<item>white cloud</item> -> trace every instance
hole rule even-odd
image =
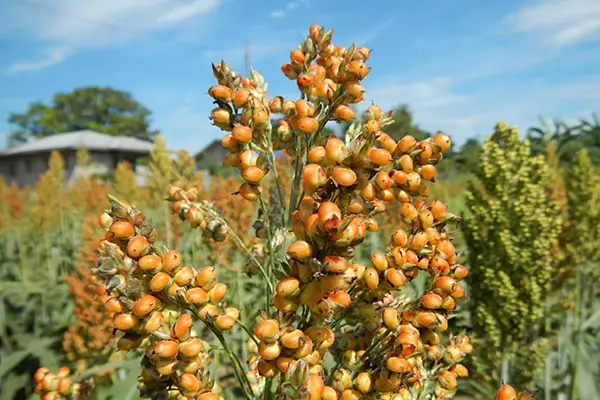
[[[366,90],[366,97],[367,102],[374,101],[384,108],[393,108],[399,102],[410,104],[413,108],[429,109],[452,105],[463,104],[467,100],[466,96],[456,94],[452,92],[452,88],[453,82],[451,78],[445,77],[435,77],[431,79],[422,81],[400,82],[392,80],[376,85],[373,89],[369,89],[369,84],[365,84]]]
[[[47,50],[47,54],[45,58],[34,61],[25,61],[14,64],[8,68],[7,73],[15,73],[25,71],[34,71],[44,69],[52,66],[57,64],[61,62],[69,55],[70,51],[69,47],[62,46],[54,47]]]
[[[41,41],[51,43],[51,48],[69,48],[74,51],[79,48],[92,46],[116,44],[156,31],[174,27],[216,10],[220,0],[90,0],[86,1],[72,0],[31,0],[19,2],[15,0],[13,5],[9,5],[7,15],[13,20],[12,27],[20,29]],[[55,56],[55,64],[65,58],[66,54],[61,58]]]
[[[593,39],[600,36],[600,2],[596,0],[539,0],[535,3],[524,7],[509,16],[509,20],[518,30],[538,33],[548,39],[553,45],[562,46]]]
[[[234,67],[238,64],[238,69],[243,67],[243,65],[246,49],[244,46],[233,47],[216,50],[204,51],[204,56],[215,63],[220,61],[222,59]],[[251,59],[249,60],[253,63],[262,58],[283,48],[283,43],[265,43],[263,44],[249,44],[248,49]]]
[[[413,114],[415,122],[425,129],[431,131],[441,130],[450,134],[459,146],[469,137],[481,137],[489,134],[496,122],[502,121],[519,126],[523,135],[528,127],[538,124],[538,116],[566,119],[589,118],[592,110],[600,108],[600,76],[588,76],[576,81],[560,84],[524,83],[519,91],[509,87],[498,86],[495,90],[488,90],[477,93],[462,94],[457,88],[458,86],[449,77],[437,77],[427,80],[403,82],[393,81],[381,82],[375,85],[369,90],[369,85],[364,85],[367,89],[365,107],[373,101],[386,110],[393,109],[403,102],[408,105]]]
[[[286,12],[283,10],[275,10],[270,14],[271,18],[276,18],[276,19],[285,17],[286,16]]]
[[[270,13],[270,17],[273,18],[278,19],[286,17],[290,11],[292,11],[297,8],[301,5],[305,7],[309,7],[309,1],[307,0],[298,0],[296,1],[290,1],[286,4],[284,9],[279,9],[275,10]]]
[[[374,29],[368,32],[363,36],[361,40],[356,42],[360,45],[365,46],[374,40],[378,37],[389,28],[391,27],[394,22],[395,18],[393,17],[389,17],[382,22],[377,24],[376,23]]]

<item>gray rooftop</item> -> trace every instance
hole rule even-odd
[[[30,153],[43,152],[48,152],[54,150],[76,150],[82,148],[89,150],[112,151],[121,151],[147,153],[151,151],[152,147],[152,143],[131,137],[119,136],[113,136],[89,130],[83,130],[81,131],[71,132],[53,135],[16,146],[10,147],[0,152],[0,156],[6,156]]]

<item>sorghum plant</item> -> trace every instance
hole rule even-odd
[[[487,397],[491,394],[500,380],[515,382],[519,387],[531,387],[540,374],[548,346],[547,333],[545,329],[545,300],[550,288],[550,281],[556,265],[553,251],[561,226],[556,204],[548,199],[547,190],[551,178],[543,155],[532,157],[528,140],[521,141],[516,128],[499,122],[494,134],[488,137],[481,150],[477,175],[479,186],[471,185],[467,195],[467,205],[470,212],[465,219],[463,230],[468,245],[471,269],[470,293],[472,300],[473,341],[476,346],[487,349],[476,354],[473,360],[476,376],[482,378],[480,388]]]
[[[64,201],[64,179],[65,167],[64,160],[60,152],[53,151],[50,156],[48,166],[48,170],[41,176],[36,185],[35,203],[31,212],[31,218],[33,223],[37,228],[46,229],[57,225],[60,221]]]
[[[551,304],[557,312],[552,326],[556,332],[556,345],[547,362],[548,374],[544,387],[546,398],[557,397],[568,399],[598,398],[600,394],[600,369],[597,361],[600,356],[600,324],[597,320],[600,297],[596,283],[600,277],[597,266],[600,259],[600,179],[588,154],[587,149],[578,152],[569,168],[565,172],[566,192],[566,201],[565,228],[560,239],[563,256],[561,263],[561,268],[570,272],[563,280],[563,285]]]
[[[99,276],[105,279],[110,297],[105,306],[115,314],[113,322],[120,350],[144,349],[139,392],[149,398],[213,399],[222,398],[207,371],[210,348],[191,326],[198,319],[216,337],[230,361],[245,399],[450,399],[456,394],[457,380],[469,374],[461,362],[473,349],[466,334],[451,335],[448,325],[457,301],[467,296],[460,282],[468,273],[456,254],[447,225],[458,220],[441,201],[427,197],[428,182],[433,180],[443,152],[450,148],[450,138],[441,132],[422,142],[409,135],[397,142],[383,131],[393,120],[374,103],[359,121],[350,105],[363,101],[362,81],[369,73],[369,49],[353,45],[347,48],[331,44],[332,32],[313,24],[301,45],[290,52],[290,62],[282,66],[283,73],[297,84],[302,96],[297,100],[269,97],[263,77],[254,70],[245,78],[222,62],[212,68],[218,84],[208,89],[217,106],[210,114],[215,125],[227,132],[221,143],[229,151],[223,163],[238,168],[243,181],[235,193],[237,201],[256,202],[259,211],[251,247],[210,201],[200,199],[198,187],[176,184],[167,191],[175,213],[215,241],[231,239],[245,252],[254,273],[262,275],[264,302],[252,330],[239,320],[239,310],[226,304],[227,286],[219,281],[214,266],[195,268],[176,251],[157,244],[157,235],[138,208],[110,196],[111,206],[104,217],[108,234],[100,246]],[[355,251],[370,233],[379,231],[380,216],[391,202],[399,202],[400,222],[388,239],[386,248],[373,254],[366,266],[354,261]],[[247,366],[229,348],[225,334],[238,322],[249,335]],[[280,149],[294,159],[290,194],[284,193],[276,152]],[[352,121],[343,140],[322,134],[324,126],[329,122]],[[429,277],[426,290],[414,297],[403,289],[421,273]],[[270,124],[272,114],[283,115],[276,128]]]
[[[137,178],[135,172],[134,172],[130,163],[126,161],[121,161],[117,165],[114,176],[114,184],[113,186],[116,193],[120,196],[128,198],[132,201],[138,201],[140,194],[140,189],[137,182]]]
[[[110,358],[114,338],[112,334],[112,314],[106,310],[104,304],[108,298],[104,284],[92,272],[98,261],[98,257],[95,251],[100,243],[98,231],[99,225],[97,216],[89,216],[85,222],[83,236],[83,247],[77,260],[78,270],[76,274],[65,274],[65,278],[75,305],[74,310],[77,324],[70,326],[64,334],[63,346],[70,360],[76,361],[78,370],[82,371],[90,366],[105,363]]]

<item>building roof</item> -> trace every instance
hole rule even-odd
[[[69,149],[76,150],[82,148],[89,150],[114,151],[122,151],[144,153],[150,152],[153,146],[151,142],[141,140],[136,138],[123,136],[113,136],[89,130],[79,131],[53,135],[16,146],[10,147],[0,152],[0,156],[8,156],[41,152],[48,152],[54,150],[65,150]]]
[[[193,156],[197,160],[206,154],[207,152],[214,151],[214,149],[222,149],[221,142],[220,140],[216,139],[215,139],[201,150]]]

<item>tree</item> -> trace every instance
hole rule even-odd
[[[562,161],[570,162],[575,152],[582,147],[581,137],[577,135],[575,127],[570,127],[564,122],[557,119],[553,120],[553,128],[551,128],[549,123],[544,119],[540,117],[540,127],[530,127],[527,132],[527,136],[531,142],[532,150],[535,154],[546,153],[553,153],[559,162]],[[580,143],[573,143],[578,141]]]
[[[481,144],[478,139],[474,138],[469,138],[461,147],[459,151],[452,156],[454,160],[456,165],[464,172],[473,172],[477,166],[478,160],[478,156],[481,148]]]
[[[392,118],[395,123],[385,128],[385,132],[395,140],[399,140],[406,135],[413,135],[418,141],[424,139],[430,136],[428,132],[420,128],[414,123],[412,113],[407,105],[401,105],[392,113]]]
[[[31,138],[41,138],[56,134],[79,130],[88,129],[112,135],[132,136],[144,140],[153,140],[157,132],[150,128],[150,111],[134,99],[129,93],[106,87],[89,86],[76,89],[69,93],[57,93],[54,97],[51,105],[46,105],[40,102],[31,103],[27,111],[21,114],[15,112],[9,116],[9,123],[16,125],[17,129],[12,132],[9,139],[13,143],[23,142]]]

